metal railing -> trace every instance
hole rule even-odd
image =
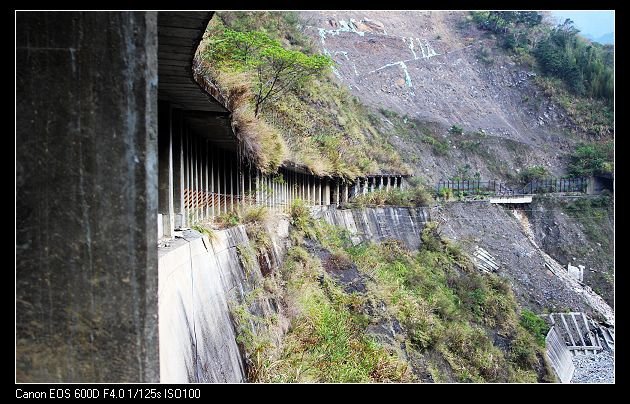
[[[473,180],[440,180],[435,188],[438,195],[445,189],[449,189],[453,192],[459,192],[465,195],[489,195],[499,196],[528,195],[540,193],[549,193],[572,192],[586,193],[588,180],[586,177],[566,178],[559,178],[552,177],[533,180],[521,188],[512,188],[497,180],[483,181],[479,179]]]

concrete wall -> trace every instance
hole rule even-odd
[[[314,216],[323,219],[327,222],[346,229],[351,232],[353,241],[357,243],[363,241],[375,241],[379,242],[389,238],[393,238],[403,241],[411,250],[420,247],[420,236],[425,223],[430,220],[428,208],[389,207],[353,209],[338,209],[333,206],[319,208],[314,208]]]
[[[572,359],[572,355],[571,353],[565,344],[563,339],[557,334],[555,327],[552,326],[546,337],[546,355],[552,367],[559,379],[563,383],[569,383],[573,376],[575,369]]]
[[[157,37],[156,14],[151,12],[17,12],[16,29],[16,381],[21,382],[148,382],[158,381],[156,216],[157,212],[156,112],[157,106]]]
[[[170,383],[203,382],[243,382],[246,378],[243,362],[236,341],[236,336],[229,307],[242,302],[246,295],[262,282],[263,277],[259,263],[254,261],[252,268],[245,269],[237,250],[237,246],[247,247],[250,243],[244,227],[240,226],[216,232],[212,241],[194,231],[179,232],[184,238],[178,238],[168,247],[159,249],[159,324],[160,346],[160,381]],[[271,230],[273,249],[259,258],[266,268],[275,269],[281,264],[286,246],[282,243],[288,236],[288,222],[284,220]],[[271,302],[263,300],[255,309],[257,315],[268,315],[276,311]]]

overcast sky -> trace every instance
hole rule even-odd
[[[614,11],[610,10],[606,11],[594,11],[590,10],[584,11],[577,11],[562,10],[558,11],[552,11],[552,15],[558,18],[559,22],[563,22],[566,18],[570,18],[574,22],[574,26],[580,30],[582,34],[589,34],[594,37],[598,37],[607,33],[614,32]]]

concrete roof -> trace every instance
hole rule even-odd
[[[208,91],[200,86],[195,79],[193,73],[193,61],[195,53],[213,13],[209,11],[197,11],[193,12],[158,12],[158,96],[159,100],[169,101],[173,107],[184,110],[185,120],[191,130],[197,135],[203,137],[225,149],[236,150],[237,141],[232,131],[228,109]]]

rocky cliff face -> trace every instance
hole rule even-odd
[[[332,57],[336,63],[334,73],[363,102],[373,107],[388,110],[426,124],[434,136],[446,146],[437,156],[419,134],[405,137],[393,131],[390,141],[397,145],[409,162],[415,165],[416,173],[434,180],[454,174],[454,169],[460,165],[470,164],[472,172],[479,171],[483,177],[500,175],[533,165],[544,165],[554,174],[562,171],[561,155],[567,152],[575,141],[564,135],[569,123],[562,110],[548,101],[534,82],[535,73],[529,68],[518,64],[496,47],[494,40],[468,22],[466,12],[442,11],[310,11],[301,13],[305,32],[313,37],[322,52]],[[479,138],[456,138],[446,130],[453,125],[461,126],[467,134],[474,132],[481,134]],[[395,123],[382,116],[385,125],[394,128]],[[474,143],[461,143],[473,139]]]

